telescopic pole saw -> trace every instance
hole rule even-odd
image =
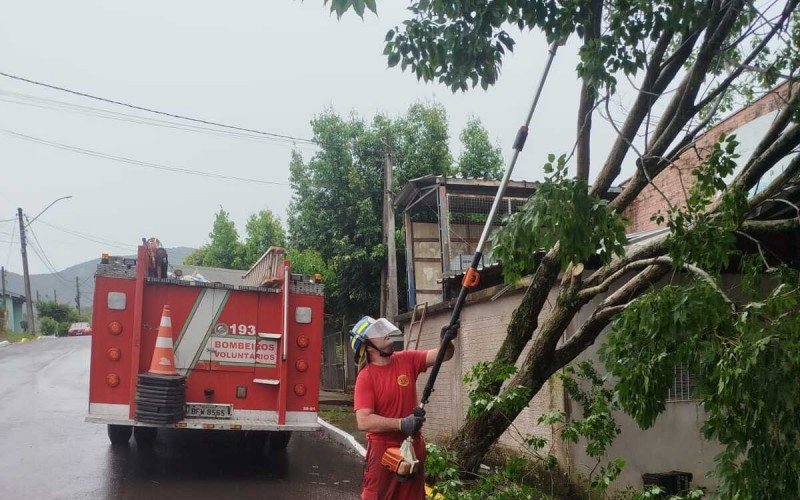
[[[479,279],[477,268],[483,256],[483,250],[494,218],[496,214],[510,178],[519,156],[525,144],[529,131],[529,127],[558,47],[565,42],[561,41],[552,43],[549,48],[547,61],[525,121],[518,131],[513,146],[513,154],[500,183],[470,266],[467,270],[462,281],[462,285],[445,332],[450,332],[452,327],[459,321],[460,315],[467,296],[471,288],[477,286]],[[453,339],[454,335],[446,333],[441,340],[440,348],[426,384],[418,408],[423,409],[428,402],[444,358],[447,346]]]

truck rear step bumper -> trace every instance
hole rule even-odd
[[[105,424],[127,425],[149,427],[200,429],[215,430],[251,430],[274,431],[315,431],[320,428],[316,412],[302,411],[286,411],[286,424],[280,426],[277,422],[277,411],[245,410],[233,409],[233,418],[227,419],[189,418],[174,424],[152,424],[135,421],[129,417],[130,411],[129,405],[121,404],[111,404],[89,403],[89,413],[85,418],[85,422]]]

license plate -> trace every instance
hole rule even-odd
[[[187,403],[185,409],[185,416],[188,418],[207,418],[230,419],[232,416],[232,405],[224,404],[211,404]]]

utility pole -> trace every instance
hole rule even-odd
[[[395,218],[393,206],[392,183],[393,160],[390,146],[386,144],[384,176],[383,217],[383,240],[387,250],[387,259],[384,274],[382,296],[382,315],[391,321],[397,316],[399,307],[398,303],[397,282],[396,246],[395,235]]]
[[[55,289],[54,290],[54,302],[57,303],[58,303],[57,297],[57,293]]]
[[[2,284],[2,314],[0,314],[0,318],[2,318],[3,323],[0,329],[1,330],[5,331],[9,330],[8,325],[8,315],[6,305],[6,275],[4,267],[0,267],[0,281]]]
[[[77,275],[75,278],[76,290],[76,294],[75,298],[76,308],[79,314],[81,313],[80,296],[79,279]]]
[[[27,332],[32,333],[35,331],[32,296],[31,291],[26,245],[26,240],[25,225],[23,219],[23,212],[22,208],[18,208],[18,214],[20,234],[21,255],[22,255],[24,282],[26,298],[27,320]]]

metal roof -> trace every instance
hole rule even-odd
[[[403,210],[423,195],[427,194],[431,189],[444,184],[449,194],[457,194],[480,195],[491,197],[495,195],[500,184],[500,180],[449,177],[430,175],[409,180],[405,185],[395,200],[395,208]],[[504,194],[505,198],[527,198],[534,194],[540,183],[536,181],[532,182],[526,181],[515,181],[511,180],[508,185]]]

